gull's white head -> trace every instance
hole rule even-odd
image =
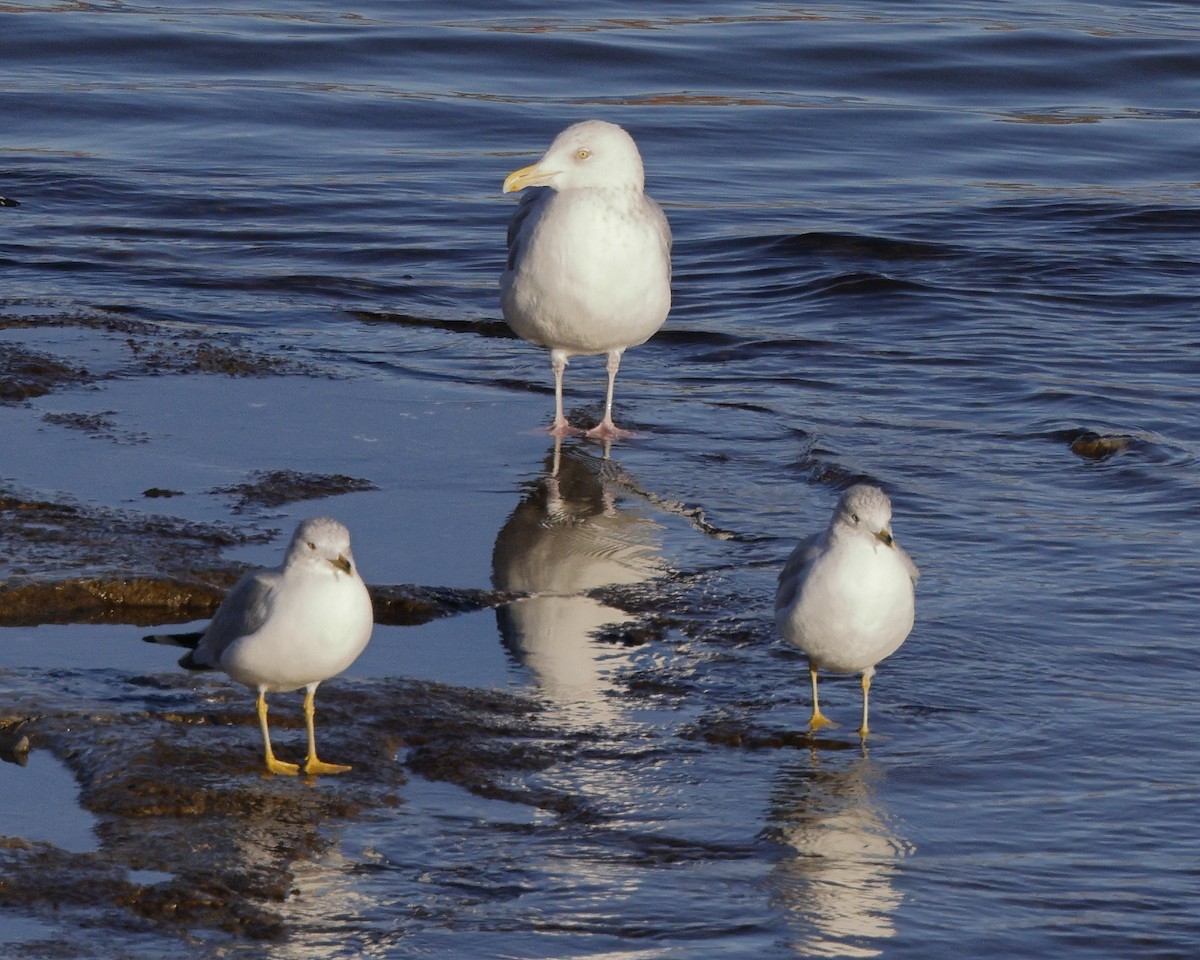
[[[892,508],[889,497],[878,487],[865,484],[856,484],[845,491],[834,513],[833,526],[840,526],[859,531],[874,538],[890,548],[894,543],[891,525]]]
[[[534,186],[545,186],[559,191],[582,188],[626,188],[642,190],[644,185],[643,165],[636,145],[628,133],[618,125],[600,120],[589,120],[572,125],[560,133],[538,163],[515,171],[506,178],[503,190],[507,193]]]
[[[285,570],[297,564],[307,564],[317,569],[350,575],[354,573],[354,563],[350,545],[350,534],[346,527],[336,520],[326,517],[306,519],[299,524],[287,549],[284,561]]]

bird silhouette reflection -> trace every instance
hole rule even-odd
[[[901,860],[912,850],[878,797],[882,773],[866,756],[831,760],[813,750],[808,761],[784,771],[774,790],[771,834],[792,850],[777,866],[773,880],[778,904],[791,920],[794,932],[791,942],[796,954],[807,957],[875,957],[885,952],[885,941],[896,935],[894,917],[904,898],[895,883]]]
[[[523,595],[496,611],[502,642],[533,675],[549,700],[582,712],[584,721],[604,721],[619,713],[612,699],[614,673],[629,661],[626,645],[598,640],[597,635],[634,619],[591,593],[602,587],[644,583],[664,573],[660,525],[641,511],[641,503],[623,503],[622,468],[615,462],[571,445],[556,444],[546,459],[544,474],[528,486],[524,496],[498,533],[493,550],[493,583],[495,588]]]

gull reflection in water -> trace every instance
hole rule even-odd
[[[900,860],[912,851],[908,841],[900,835],[878,798],[876,788],[882,773],[864,756],[855,758],[848,766],[823,760],[813,750],[808,763],[786,770],[775,788],[772,806],[773,836],[795,850],[776,867],[774,883],[780,905],[795,923],[796,935],[791,945],[800,956],[858,958],[879,956],[887,940],[895,935],[894,918],[903,898],[894,883]]]
[[[642,583],[667,572],[661,557],[661,527],[635,508],[620,505],[617,492],[622,474],[619,464],[607,459],[599,460],[580,449],[558,443],[547,457],[546,474],[533,483],[498,533],[493,550],[493,585],[498,589],[526,595],[498,609],[497,614],[502,641],[532,673],[549,699],[580,714],[587,723],[613,719],[618,713],[612,698],[614,673],[629,661],[625,647],[596,639],[597,631],[633,621],[632,616],[588,594],[599,587]]]
[[[320,815],[305,823],[304,807],[299,805],[287,814],[274,819],[269,816],[240,818],[230,833],[232,862],[248,877],[262,878],[266,886],[285,884],[282,899],[249,900],[278,924],[278,932],[261,945],[257,955],[267,960],[324,960],[344,956],[352,944],[356,957],[370,958],[382,955],[374,941],[371,920],[379,915],[379,899],[361,890],[354,863],[341,851],[337,836],[322,828]],[[301,784],[301,789],[320,789]]]
[[[316,859],[295,861],[292,865],[292,887],[287,899],[278,908],[290,933],[285,942],[267,947],[261,955],[268,960],[321,960],[346,955],[347,945],[353,945],[356,957],[366,958],[384,956],[383,946],[374,941],[371,921],[379,916],[379,903],[356,886],[354,865],[335,847]]]

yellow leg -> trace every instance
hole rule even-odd
[[[818,695],[818,670],[815,664],[811,662],[809,666],[811,683],[813,708],[809,723],[809,731],[816,731],[825,727],[837,726],[834,722],[825,717],[820,711]]]
[[[307,689],[304,701],[304,709],[308,738],[308,751],[304,769],[307,775],[342,773],[351,770],[350,765],[330,764],[319,760],[316,753],[315,736],[315,709],[314,700],[316,685]]]
[[[270,739],[267,715],[267,705],[265,697],[265,691],[260,689],[257,700],[257,713],[264,744],[266,768],[274,774],[298,775],[299,771],[298,765],[277,760],[273,753]]]
[[[862,738],[866,738],[869,733],[868,718],[869,692],[871,684],[871,673],[864,672],[861,678],[861,685],[863,696],[862,722],[858,732]]]

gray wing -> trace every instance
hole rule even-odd
[[[553,196],[554,191],[548,187],[531,187],[523,191],[519,204],[510,221],[507,234],[507,253],[506,271],[512,271],[521,253],[523,244],[527,242],[537,218],[541,211]]]
[[[257,570],[246,574],[239,580],[221,604],[193,653],[187,657],[192,668],[218,668],[221,655],[230,644],[239,638],[257,631],[269,616],[275,591],[283,576],[278,570]]]
[[[793,602],[804,570],[822,551],[822,540],[820,534],[814,534],[802,541],[789,555],[779,576],[775,604],[776,611]]]
[[[916,586],[920,577],[920,573],[915,563],[907,552],[898,543],[893,546],[909,574],[913,585]]]
[[[673,241],[669,223],[660,205],[651,197],[645,196],[649,212],[657,227],[664,254],[668,265],[668,281],[671,277],[671,261],[670,257]]]

